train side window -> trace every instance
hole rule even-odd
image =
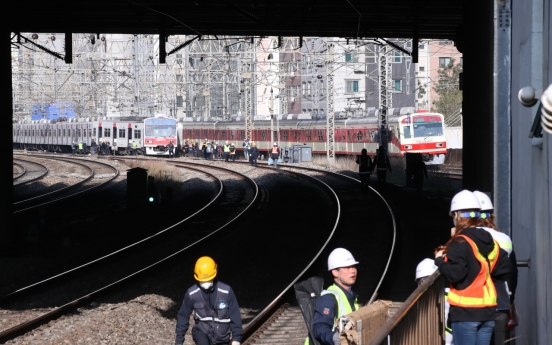
[[[404,138],[406,139],[411,138],[411,130],[410,126],[404,126]]]
[[[234,138],[234,131],[230,131],[231,139],[232,141]]]
[[[311,130],[307,130],[305,134],[306,134],[306,139],[307,141],[311,141],[311,135],[312,131]]]
[[[134,138],[137,139],[141,139],[141,130],[135,129],[134,132]]]
[[[221,136],[222,140],[225,140],[226,138],[226,130],[222,130]]]
[[[324,140],[322,132],[322,130],[318,130],[318,139],[319,141],[323,141]]]
[[[283,137],[284,141],[287,141],[288,139],[288,131],[283,131]]]
[[[266,141],[267,138],[266,131],[262,130],[264,131],[261,131],[262,140],[265,141]]]
[[[358,141],[362,141],[363,137],[362,133],[360,130],[357,134],[357,139]]]
[[[109,128],[104,128],[104,137],[109,137],[110,139],[111,135],[111,129]]]
[[[124,138],[126,137],[125,133],[125,129],[119,129],[119,138]]]
[[[91,136],[96,137],[96,128],[93,128],[93,135]]]
[[[294,141],[298,141],[298,135],[297,131],[293,131],[294,137]]]
[[[208,132],[209,131],[205,130],[203,132],[204,135],[202,136],[206,139],[208,139]]]

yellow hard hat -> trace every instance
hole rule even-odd
[[[256,143],[254,142],[253,141],[252,146],[256,146]]]
[[[211,281],[216,277],[217,271],[217,266],[213,259],[207,256],[203,256],[198,259],[195,265],[194,274],[195,279],[200,282]]]

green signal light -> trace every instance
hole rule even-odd
[[[149,199],[149,202],[153,202],[154,200],[154,198],[153,197],[149,197],[148,201]]]

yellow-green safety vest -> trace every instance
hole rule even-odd
[[[230,145],[224,145],[224,149],[223,147],[225,153],[226,153],[230,152]]]
[[[132,143],[132,148],[135,149],[137,148],[137,143],[135,142]]]
[[[334,284],[327,288],[329,289],[321,291],[321,296],[329,294],[333,294],[335,296],[338,306],[339,314],[334,316],[334,321],[340,317],[348,314],[353,312],[352,306],[350,305],[347,297],[341,288]],[[356,298],[354,302],[355,311],[359,309],[358,302]],[[308,336],[305,340],[304,345],[309,345],[309,339]]]

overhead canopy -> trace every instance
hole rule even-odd
[[[359,37],[432,38],[454,39],[462,20],[463,0],[321,0],[183,0],[179,1],[163,0],[102,0],[92,1],[28,0],[21,2],[9,1],[9,13],[4,20],[9,20],[9,29],[13,32],[48,32],[156,34],[164,31],[165,34],[266,36],[310,36],[355,38]]]

